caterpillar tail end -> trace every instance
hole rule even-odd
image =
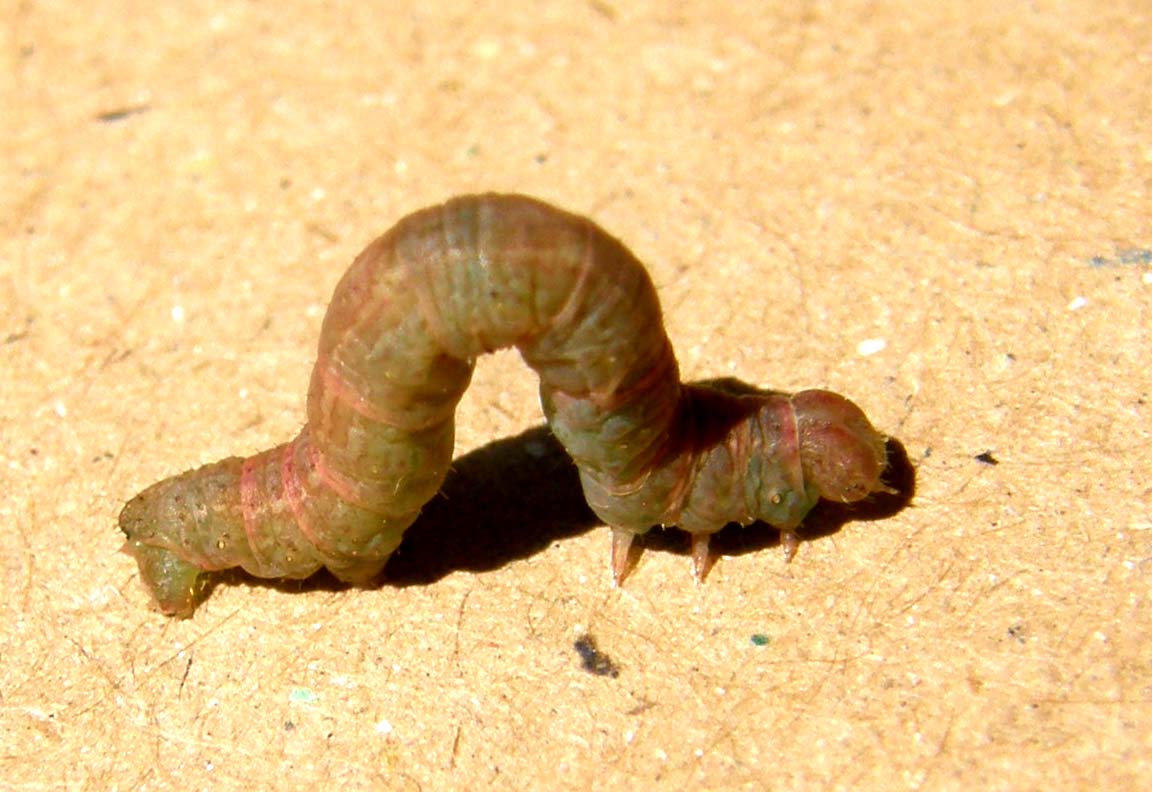
[[[167,615],[183,618],[189,617],[208,593],[211,574],[177,555],[163,546],[157,526],[159,522],[155,514],[155,500],[150,489],[130,500],[119,514],[119,525],[127,539],[121,550],[135,559],[139,567],[141,580],[161,612]]]
[[[205,571],[181,559],[166,549],[147,545],[140,541],[128,540],[120,550],[135,558],[138,564],[142,581],[162,613],[179,618],[188,618],[207,595],[211,577]]]

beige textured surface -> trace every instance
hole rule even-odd
[[[94,11],[55,0],[3,3],[0,77],[0,388],[0,787],[22,789],[497,788],[1133,788],[1152,778],[1150,315],[1152,300],[1152,19],[1146,2],[920,3],[761,4],[565,2],[437,3],[435,12],[395,3],[100,2]],[[297,431],[318,324],[333,283],[363,244],[408,210],[480,188],[524,191],[592,215],[651,264],[686,376],[730,375],[784,389],[825,385],[850,395],[905,446],[919,473],[913,505],[888,519],[855,522],[806,544],[788,567],[773,546],[721,560],[705,587],[693,586],[684,554],[650,551],[624,590],[609,587],[607,531],[586,525],[573,504],[516,491],[517,460],[467,457],[474,495],[437,504],[436,523],[461,538],[488,505],[508,516],[481,544],[481,569],[418,552],[399,582],[371,591],[222,584],[191,621],[168,621],[150,610],[114,523],[120,503],[151,481],[202,462],[271,445]],[[484,361],[460,414],[460,455],[540,424],[534,379],[512,354]],[[571,641],[587,628],[622,669],[616,680],[582,672]]]

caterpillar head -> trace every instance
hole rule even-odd
[[[805,481],[817,488],[821,497],[830,501],[851,502],[861,500],[874,492],[890,490],[880,481],[887,464],[885,436],[876,431],[859,407],[842,396],[825,390],[806,390],[791,397],[798,428],[801,461]]]

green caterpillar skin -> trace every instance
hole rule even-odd
[[[880,489],[885,460],[884,439],[850,400],[825,391],[739,395],[704,386],[682,384],[650,277],[627,247],[589,220],[524,196],[490,195],[461,197],[406,217],[361,253],[337,286],[323,324],[307,402],[307,424],[293,441],[248,458],[232,458],[158,482],[128,502],[118,519],[145,584],[164,613],[189,616],[201,599],[210,572],[236,567],[262,578],[304,578],[325,567],[343,581],[362,584],[377,576],[424,504],[438,492],[452,459],[455,410],[480,354],[514,345],[540,377],[541,401],[552,430],[577,464],[588,503],[614,533],[614,550],[628,555],[630,538],[656,525],[678,525],[703,542],[727,523],[763,520],[790,533],[820,498],[854,501]],[[617,581],[631,566],[616,557]]]

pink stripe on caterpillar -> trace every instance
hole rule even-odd
[[[411,431],[420,429],[425,427],[401,421],[360,394],[357,387],[348,382],[333,364],[333,358],[328,354],[320,352],[315,365],[320,372],[325,388],[325,393],[331,395],[358,414],[376,423],[395,428],[400,428]]]
[[[359,485],[353,480],[331,468],[325,463],[323,455],[309,442],[307,449],[308,458],[313,470],[324,486],[331,490],[342,500],[348,503],[371,511],[375,510],[373,504],[366,503],[363,494],[363,487]]]
[[[653,386],[668,376],[667,366],[676,366],[674,358],[667,356],[661,360],[660,365],[651,369],[626,389],[619,389],[619,382],[615,383],[615,387],[611,390],[586,394],[571,394],[582,399],[586,399],[603,410],[615,410],[635,400],[638,394],[646,396]]]
[[[589,227],[585,235],[585,251],[581,259],[580,271],[563,307],[552,320],[551,328],[561,327],[569,323],[579,310],[584,301],[584,297],[591,272],[596,260],[593,236]]]
[[[416,298],[415,305],[427,333],[441,349],[453,349],[448,342],[448,335],[433,294],[426,286],[432,281],[426,276],[423,268],[411,265],[407,259],[401,259],[399,250],[393,250],[393,256],[403,270],[407,284]]]
[[[788,480],[794,491],[801,492],[805,489],[804,477],[800,451],[800,442],[799,429],[795,406],[792,399],[788,398],[785,402],[785,407],[778,411],[783,420],[780,442],[780,446],[784,451],[781,457]]]
[[[261,558],[256,537],[259,532],[258,524],[260,507],[263,497],[261,493],[258,472],[263,466],[269,452],[264,452],[248,458],[243,463],[240,481],[240,495],[245,537],[252,556],[258,566],[264,567],[266,562]]]
[[[668,492],[668,505],[661,517],[660,522],[661,526],[678,525],[685,505],[697,479],[696,471],[703,462],[703,455],[698,455],[693,458],[682,457],[676,462],[686,470],[683,474],[677,476],[674,485]]]
[[[298,529],[308,542],[321,553],[325,552],[310,525],[307,512],[303,502],[305,497],[294,462],[294,458],[297,444],[303,442],[308,443],[307,434],[303,434],[294,441],[285,445],[280,467],[281,483],[285,499],[288,503]]]

